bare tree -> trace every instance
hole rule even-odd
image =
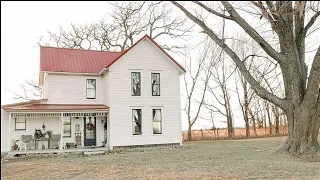
[[[192,135],[191,133],[192,127],[197,120],[198,120],[201,109],[204,103],[205,97],[207,90],[208,84],[211,76],[211,72],[215,64],[216,53],[212,47],[212,44],[206,43],[204,48],[197,59],[196,66],[192,65],[194,62],[190,59],[189,61],[185,61],[186,65],[187,72],[184,76],[184,80],[186,93],[186,104],[184,110],[187,115],[188,121],[188,140],[192,140]],[[200,90],[201,93],[199,94],[196,93],[196,87],[202,87]],[[193,102],[197,105],[192,108]],[[202,80],[203,85],[201,86],[201,80]],[[189,65],[186,64],[189,63]],[[195,69],[192,68],[195,67]]]
[[[132,46],[134,42],[144,34],[147,34],[154,39],[166,36],[175,39],[176,44],[163,44],[162,48],[172,52],[181,53],[181,49],[187,47],[177,40],[186,40],[186,38],[190,37],[191,27],[186,27],[185,23],[187,19],[179,16],[174,16],[172,7],[166,2],[149,2],[144,1],[140,2],[110,2],[111,10],[106,19],[110,21],[102,20],[89,25],[79,25],[71,24],[71,30],[66,30],[60,27],[60,33],[54,33],[48,30],[49,40],[43,44],[44,40],[41,38],[38,44],[45,46],[54,46],[67,48],[84,49],[89,49],[105,51],[123,51]]]
[[[21,90],[23,91],[22,93],[18,93],[11,91],[14,95],[14,99],[23,100],[31,100],[40,99],[42,96],[42,89],[35,81],[31,80],[27,80],[22,84],[20,84]]]
[[[228,54],[258,96],[269,101],[283,109],[288,119],[288,138],[282,149],[291,153],[298,154],[302,154],[315,151],[319,151],[319,143],[317,139],[320,125],[320,116],[318,116],[320,109],[319,95],[320,73],[320,46],[318,46],[311,67],[310,72],[308,77],[308,69],[305,60],[305,45],[307,34],[318,18],[320,14],[319,6],[309,2],[275,1],[265,1],[267,2],[257,1],[251,2],[252,8],[261,14],[260,19],[266,20],[272,32],[276,35],[280,50],[278,51],[251,25],[241,16],[235,6],[225,0],[220,2],[227,11],[229,15],[225,15],[219,12],[205,4],[197,1],[192,3],[199,6],[198,7],[207,11],[215,16],[232,21],[239,25],[256,43],[267,54],[279,64],[284,84],[285,97],[282,98],[270,92],[257,81],[247,69],[244,63],[225,41],[221,40],[213,30],[202,20],[194,15],[183,6],[176,2],[172,1],[173,4],[184,12],[188,18],[200,26],[206,34]],[[306,14],[313,13],[309,21],[308,20]],[[253,18],[254,14],[248,14]]]

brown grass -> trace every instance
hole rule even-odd
[[[1,179],[22,179],[26,180],[31,179],[84,179],[320,179],[320,162],[308,162],[276,151],[284,142],[286,137],[232,140],[185,142],[183,148],[169,149],[154,149],[143,152],[124,152],[121,154],[117,154],[98,156],[57,158],[41,159],[31,159],[27,160],[19,159],[2,163],[1,168]]]
[[[196,130],[192,130],[192,141],[206,140],[210,140],[219,139],[219,140],[224,139],[228,139],[228,129],[224,128],[215,131],[214,130],[206,129]],[[272,137],[277,135],[273,134],[275,133],[275,128],[273,128],[273,132],[274,133],[270,135],[270,131],[269,127],[265,128],[258,128],[256,129],[257,135],[256,137],[253,128],[250,129],[250,138],[255,138],[260,137],[258,138],[265,137]],[[235,128],[234,131],[234,135],[233,139],[242,139],[247,138],[246,135],[246,129],[244,128]],[[287,130],[284,126],[280,129],[280,133],[279,136],[286,136],[287,134]],[[188,141],[188,131],[183,131],[182,136],[183,134],[183,141]]]

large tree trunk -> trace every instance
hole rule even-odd
[[[288,132],[288,136],[287,140],[285,144],[282,148],[283,149],[290,152],[291,153],[298,153],[298,154],[302,153],[319,151],[319,143],[317,139],[318,137],[320,123],[320,115],[319,117],[320,112],[317,112],[314,110],[301,107],[302,108],[298,108],[294,111],[285,111],[287,115],[289,124]],[[307,125],[302,125],[304,124],[309,124]]]

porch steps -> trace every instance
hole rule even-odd
[[[104,155],[105,153],[106,152],[101,150],[99,151],[83,151],[83,154],[86,155]]]
[[[15,156],[16,155],[24,155],[41,154],[53,154],[70,153],[82,153],[85,155],[92,155],[105,154],[105,153],[107,149],[105,148],[96,148],[92,149],[84,148],[76,148],[74,149],[64,149],[62,150],[58,149],[40,150],[35,150],[17,151],[9,151],[6,156],[6,157],[10,158]]]

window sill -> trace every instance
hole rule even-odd
[[[152,136],[164,136],[162,132],[161,134],[152,134]]]

